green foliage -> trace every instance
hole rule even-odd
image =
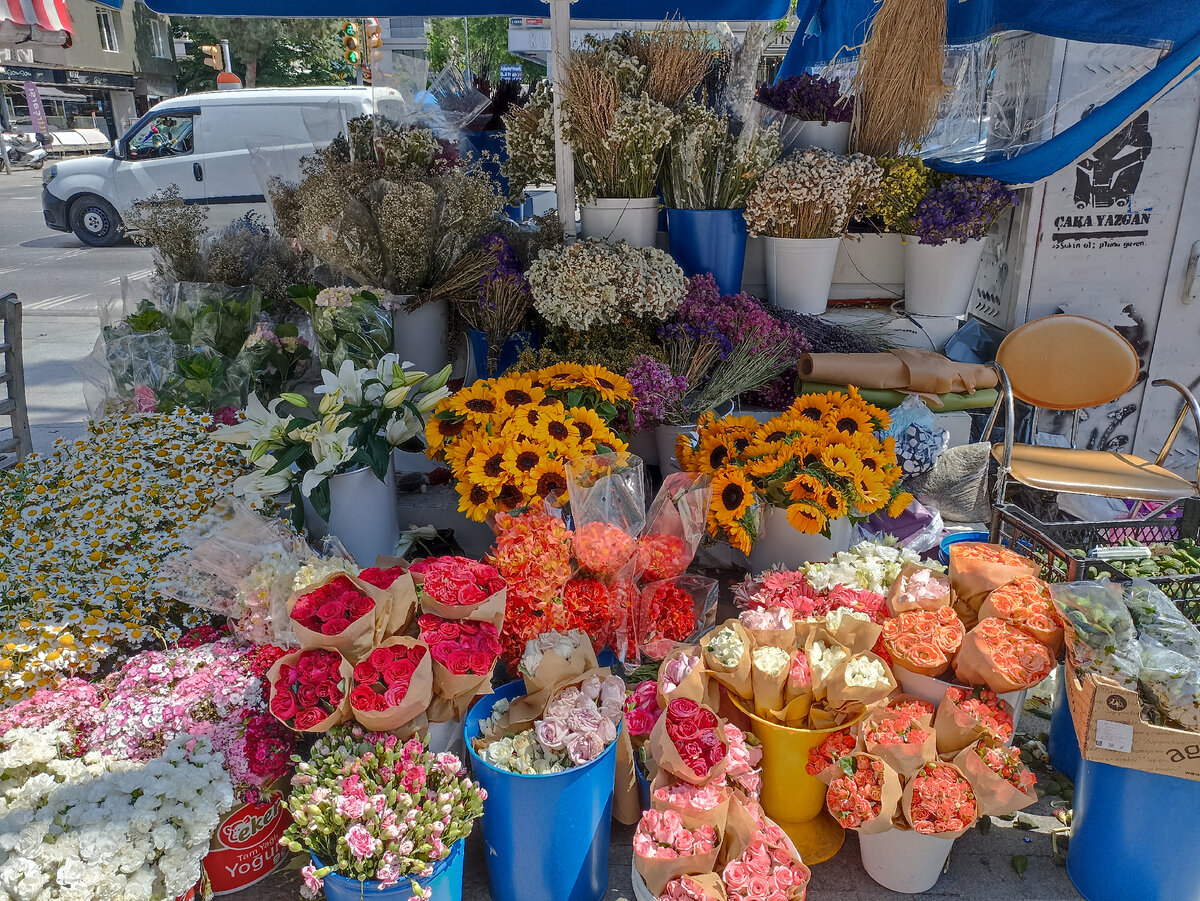
[[[520,64],[523,68],[523,81],[531,82],[545,75],[545,68],[508,52],[508,18],[501,16],[475,17],[466,20],[469,34],[470,68],[475,75],[483,75],[492,83],[499,81],[500,64]],[[429,36],[429,68],[431,73],[437,73],[449,63],[461,69],[467,68],[465,56],[464,18],[432,18]]]

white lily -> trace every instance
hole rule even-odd
[[[447,387],[443,386],[422,396],[416,405],[418,410],[423,413],[433,410],[441,400],[451,395],[451,391]]]
[[[410,386],[400,386],[392,389],[385,394],[382,401],[383,407],[390,410],[395,409],[401,406],[408,396],[411,390]]]
[[[331,474],[354,456],[356,450],[349,442],[355,431],[349,427],[332,433],[320,432],[312,442],[312,451],[316,464],[315,468],[305,473],[301,486],[302,496],[309,497],[312,491]]]
[[[253,471],[236,479],[232,487],[233,493],[237,496],[246,498],[255,504],[263,499],[277,495],[289,489],[291,485],[291,474],[286,472],[269,475],[268,470],[274,466],[276,461],[273,456],[267,455],[259,459],[258,464],[261,465],[266,461],[264,468]]]
[[[362,379],[351,360],[346,359],[336,374],[327,370],[322,370],[321,375],[323,384],[315,388],[315,394],[327,394],[340,391],[343,402],[352,406],[362,403],[363,397]]]
[[[211,433],[212,438],[219,441],[243,445],[250,445],[275,436],[275,429],[282,429],[285,420],[276,415],[276,409],[281,401],[277,398],[264,407],[256,394],[251,393],[248,399],[243,421],[235,425],[222,426]]]
[[[397,447],[422,432],[419,420],[407,409],[403,409],[390,419],[384,431],[385,438],[390,446]]]

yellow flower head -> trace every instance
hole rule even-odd
[[[456,488],[460,496],[458,510],[472,520],[478,522],[483,522],[489,513],[493,511],[495,503],[495,495],[482,485],[474,484],[468,481],[461,480],[457,483]]]
[[[496,396],[502,400],[507,406],[513,409],[540,402],[546,395],[543,388],[536,386],[528,376],[517,376],[515,377],[503,377],[496,380],[494,391]]]
[[[713,480],[712,495],[713,512],[718,523],[723,526],[741,519],[756,501],[753,485],[743,472],[735,467],[730,466],[722,469],[716,473]]]
[[[787,518],[789,523],[798,531],[804,534],[817,534],[821,532],[827,527],[828,519],[824,512],[813,505],[808,503],[797,503],[787,507]]]
[[[492,438],[481,435],[474,445],[476,451],[468,463],[466,473],[467,479],[471,482],[482,486],[489,491],[497,491],[508,478],[505,467],[505,456],[509,446],[507,442],[500,438]]]
[[[545,458],[528,475],[524,484],[525,493],[535,498],[542,498],[554,501],[561,499],[567,493],[567,481],[564,464],[561,460]]]
[[[504,418],[510,411],[506,404],[496,396],[493,385],[486,381],[480,381],[455,393],[451,398],[451,411],[479,424],[484,425],[495,420]]]

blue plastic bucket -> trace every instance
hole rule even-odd
[[[539,336],[536,331],[529,330],[514,332],[505,339],[499,354],[495,370],[489,373],[487,364],[488,350],[488,342],[486,333],[475,329],[467,329],[476,378],[481,379],[491,378],[504,372],[516,363],[521,353],[528,349],[537,349],[540,345]]]
[[[945,536],[940,542],[939,553],[939,562],[943,565],[949,565],[949,550],[951,545],[962,541],[987,542],[990,536],[988,531],[964,531]]]
[[[1200,781],[1164,776],[1081,759],[1075,787],[1072,832],[1067,859],[1067,872],[1076,889],[1089,901],[1200,901],[1200,819],[1195,814],[1200,805]]]
[[[746,252],[747,233],[743,210],[688,210],[671,208],[667,210],[670,252],[687,276],[711,273],[715,279],[722,295],[734,295],[740,293]]]
[[[601,901],[607,890],[612,807],[617,745],[614,741],[599,757],[585,765],[554,775],[526,776],[504,771],[487,764],[476,754],[471,741],[479,735],[479,722],[488,716],[497,699],[519,697],[525,692],[522,681],[512,682],[478,701],[468,712],[463,727],[474,777],[487,792],[482,823],[491,898],[495,901]]]
[[[324,878],[324,891],[327,901],[359,901],[363,898],[391,899],[391,901],[410,901],[413,897],[410,877],[402,877],[396,885],[383,889],[377,880],[363,882],[332,873]],[[433,874],[429,877],[416,880],[417,884],[432,892],[429,901],[462,901],[463,870],[465,840],[458,840],[453,846],[449,855],[434,866]],[[321,863],[314,855],[312,859],[314,866],[320,867]]]
[[[1056,672],[1055,689],[1049,734],[1048,749],[1051,766],[1057,771],[1064,774],[1074,782],[1077,778],[1081,755],[1065,690],[1066,670],[1060,663]]]

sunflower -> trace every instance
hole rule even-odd
[[[500,438],[483,437],[475,446],[476,452],[467,464],[467,474],[470,481],[484,487],[490,491],[498,489],[506,479],[505,456],[509,444]]]
[[[521,376],[516,377],[504,377],[496,379],[494,389],[495,395],[511,408],[516,408],[531,404],[535,404],[545,397],[545,389],[535,386],[530,378]]]
[[[539,371],[538,376],[541,383],[549,386],[551,390],[562,390],[579,386],[583,380],[584,366],[571,362],[560,362]]]
[[[790,426],[788,416],[781,414],[768,420],[757,428],[754,435],[755,443],[763,443],[774,444],[786,440],[792,430]]]
[[[701,434],[699,445],[695,458],[700,472],[712,475],[724,467],[734,462],[737,455],[732,447],[730,439],[724,429],[716,428]]]
[[[725,467],[714,475],[712,490],[712,503],[717,521],[724,525],[740,519],[755,503],[754,487],[742,471],[734,467]]]
[[[478,522],[484,522],[488,513],[492,512],[495,501],[495,495],[483,486],[460,480],[456,487],[460,497],[458,508],[459,512],[464,514],[471,520]]]
[[[675,445],[675,458],[682,471],[693,473],[698,472],[698,464],[695,444],[692,436],[686,432],[682,432],[677,435]]]
[[[756,456],[744,464],[747,471],[753,478],[768,479],[774,476],[795,460],[792,454],[787,448],[779,447],[778,449],[760,456]]]
[[[532,437],[536,432],[536,428],[547,408],[535,403],[516,408],[505,425],[502,434],[515,437]]]
[[[445,450],[445,463],[451,469],[460,480],[464,480],[469,470],[469,465],[477,452],[477,445],[470,441],[460,441]]]
[[[833,394],[808,394],[799,396],[786,413],[799,418],[807,419],[813,422],[821,422],[836,404]]]
[[[844,406],[858,411],[868,416],[873,421],[875,430],[887,430],[890,426],[890,416],[885,410],[862,399],[858,388],[854,386],[849,386],[846,398],[843,402]]]
[[[827,487],[820,479],[806,473],[799,473],[785,484],[785,488],[793,502],[813,502],[822,496]]]
[[[747,528],[742,521],[727,524],[724,528],[724,532],[731,546],[745,554],[749,554],[757,537],[756,531]]]
[[[864,503],[878,505],[880,498],[887,498],[889,494],[890,484],[887,477],[884,473],[868,469],[864,466],[850,481],[855,494],[860,498],[859,508],[865,510]]]
[[[797,503],[787,507],[787,518],[789,523],[798,531],[804,534],[817,534],[823,531],[827,526],[828,520],[824,512],[813,505],[808,503]]]
[[[505,512],[509,512],[519,507],[525,506],[527,502],[525,495],[515,481],[507,481],[500,488],[496,497],[496,509]]]
[[[613,403],[631,399],[632,394],[632,387],[628,380],[602,366],[596,365],[588,365],[583,367],[580,376],[580,383],[597,391],[602,401]]]
[[[567,411],[570,418],[569,424],[579,441],[582,447],[595,447],[594,436],[606,430],[608,425],[595,411],[585,407],[572,407]]]
[[[834,443],[825,447],[820,454],[820,462],[835,475],[854,480],[862,468],[855,450],[846,444]]]
[[[520,479],[523,479],[544,460],[545,450],[538,442],[528,441],[516,441],[507,444],[503,454],[503,461],[504,471]]]
[[[493,386],[486,381],[480,381],[455,393],[451,398],[452,404],[450,409],[455,413],[479,424],[484,425],[495,419],[504,417],[510,410],[494,393]]]
[[[536,467],[527,474],[525,484],[525,492],[533,498],[541,498],[556,500],[567,493],[567,481],[564,465],[561,460],[547,458],[542,460]]]
[[[838,519],[847,515],[849,511],[849,506],[845,497],[838,489],[832,486],[826,486],[819,495],[819,500],[825,512],[829,519]]]
[[[821,464],[824,447],[823,443],[815,437],[805,437],[794,443],[791,447],[792,454],[801,468],[806,469]]]
[[[870,415],[864,410],[850,404],[842,404],[831,409],[821,421],[828,428],[847,436],[856,436],[873,433],[874,427]]]
[[[913,496],[907,492],[899,492],[891,501],[887,510],[889,516],[893,518],[899,517],[913,501]]]
[[[580,449],[598,452],[603,448],[603,452],[622,453],[628,451],[628,444],[617,435],[611,428],[604,426],[594,434],[590,442],[590,447],[584,443],[580,442]]]
[[[578,444],[576,433],[570,425],[570,419],[565,409],[560,406],[556,409],[550,408],[542,408],[534,433],[535,440],[540,441],[549,451],[560,453],[565,450],[577,448]]]

